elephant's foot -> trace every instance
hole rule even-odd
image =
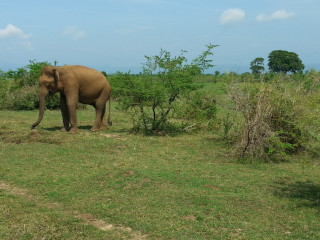
[[[74,133],[78,133],[78,128],[73,127],[73,128],[70,129],[69,133],[74,134]]]
[[[101,125],[99,129],[100,130],[104,130],[108,129],[108,126],[106,125]]]
[[[104,125],[99,126],[101,127],[92,127],[90,130],[94,132],[101,130],[109,129],[108,128],[108,126]]]
[[[95,127],[92,127],[90,130],[94,132],[98,131],[99,129]]]
[[[67,132],[67,129],[64,127],[60,129],[60,131],[65,132]]]

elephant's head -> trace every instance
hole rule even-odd
[[[60,84],[60,79],[58,69],[57,67],[50,66],[46,66],[42,68],[42,71],[39,80],[39,115],[38,120],[34,123],[32,125],[31,129],[33,129],[40,123],[43,118],[45,109],[45,100],[48,95],[52,95],[59,91],[61,87]]]

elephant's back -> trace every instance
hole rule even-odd
[[[104,85],[108,85],[108,81],[107,83],[106,78],[100,71],[84,66],[78,65],[71,65],[67,66],[64,66],[69,70],[67,71],[71,73],[80,81],[80,85],[83,84],[85,85],[90,84],[94,84],[100,86],[98,87],[102,87]]]

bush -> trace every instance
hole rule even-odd
[[[49,96],[46,100],[46,108],[51,110],[60,109],[60,98],[59,94],[54,94],[56,95]],[[39,99],[36,103],[36,108],[40,107],[39,106]]]
[[[10,94],[12,83],[12,81],[5,79],[7,78],[1,77],[0,78],[0,109],[4,109],[7,108],[8,99]]]
[[[38,91],[37,87],[33,86],[25,86],[11,93],[8,104],[9,108],[13,110],[31,110],[35,109],[37,102],[39,102],[38,97]]]
[[[236,142],[235,147],[237,155],[242,158],[247,157],[258,157],[267,160],[278,158],[283,158],[289,154],[295,153],[303,148],[304,143],[302,130],[298,122],[298,118],[301,109],[296,104],[296,98],[285,89],[283,89],[275,84],[268,84],[263,83],[259,84],[238,84],[230,87],[229,94],[234,103],[236,109],[242,116],[243,122],[239,135],[239,141]]]
[[[193,91],[185,98],[183,102],[182,101],[176,110],[176,116],[179,118],[189,122],[189,123],[186,129],[201,128],[205,128],[212,129],[212,126],[216,117],[217,110],[216,101],[214,97],[211,93],[200,91]]]
[[[38,89],[38,80],[43,66],[51,65],[47,62],[37,62],[33,60],[24,68],[20,68],[15,71],[10,70],[6,73],[1,72],[0,81],[0,109],[23,110],[32,110],[38,108],[39,104]],[[46,102],[46,107],[49,109],[56,109],[60,107],[60,102],[58,94],[48,98]]]
[[[27,86],[31,86],[38,85],[38,81],[41,74],[41,71],[44,66],[52,65],[50,63],[46,62],[36,62],[36,60],[30,60],[28,66],[27,64],[26,68],[18,69],[15,74],[14,78],[17,83],[19,87]]]
[[[138,132],[143,130],[146,131],[151,128],[153,121],[156,121],[156,112],[153,117],[151,113],[151,109],[155,110],[156,105],[163,102],[164,95],[163,90],[160,85],[158,87],[158,82],[153,79],[149,79],[144,75],[132,75],[128,73],[121,73],[119,72],[111,78],[111,83],[113,87],[113,97],[118,99],[119,103],[120,109],[126,112],[131,116],[131,120],[133,125],[133,131]]]
[[[182,51],[180,55],[175,57],[171,56],[170,52],[162,50],[158,56],[146,57],[143,74],[135,75],[119,73],[112,78],[112,84],[115,97],[119,99],[120,105],[122,109],[130,113],[133,125],[135,131],[151,132],[156,131],[165,131],[170,128],[171,123],[168,121],[172,111],[176,109],[177,101],[186,98],[189,93],[201,87],[200,84],[195,83],[195,76],[199,75],[204,70],[212,66],[211,61],[207,58],[213,53],[211,52],[215,45],[208,45],[206,51],[189,63],[184,55],[185,51]]]
[[[320,88],[320,72],[318,72],[315,70],[310,70],[309,72],[305,74],[304,78],[303,87],[307,92],[312,94],[318,92],[319,92]]]

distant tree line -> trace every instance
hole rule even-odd
[[[305,67],[298,55],[297,53],[281,50],[274,50],[269,54],[268,59],[268,65],[270,72],[287,74],[288,73],[296,73],[301,72],[303,71]],[[264,62],[264,58],[260,57],[256,57],[250,64],[250,68],[253,74],[260,74],[264,72],[265,71]]]

